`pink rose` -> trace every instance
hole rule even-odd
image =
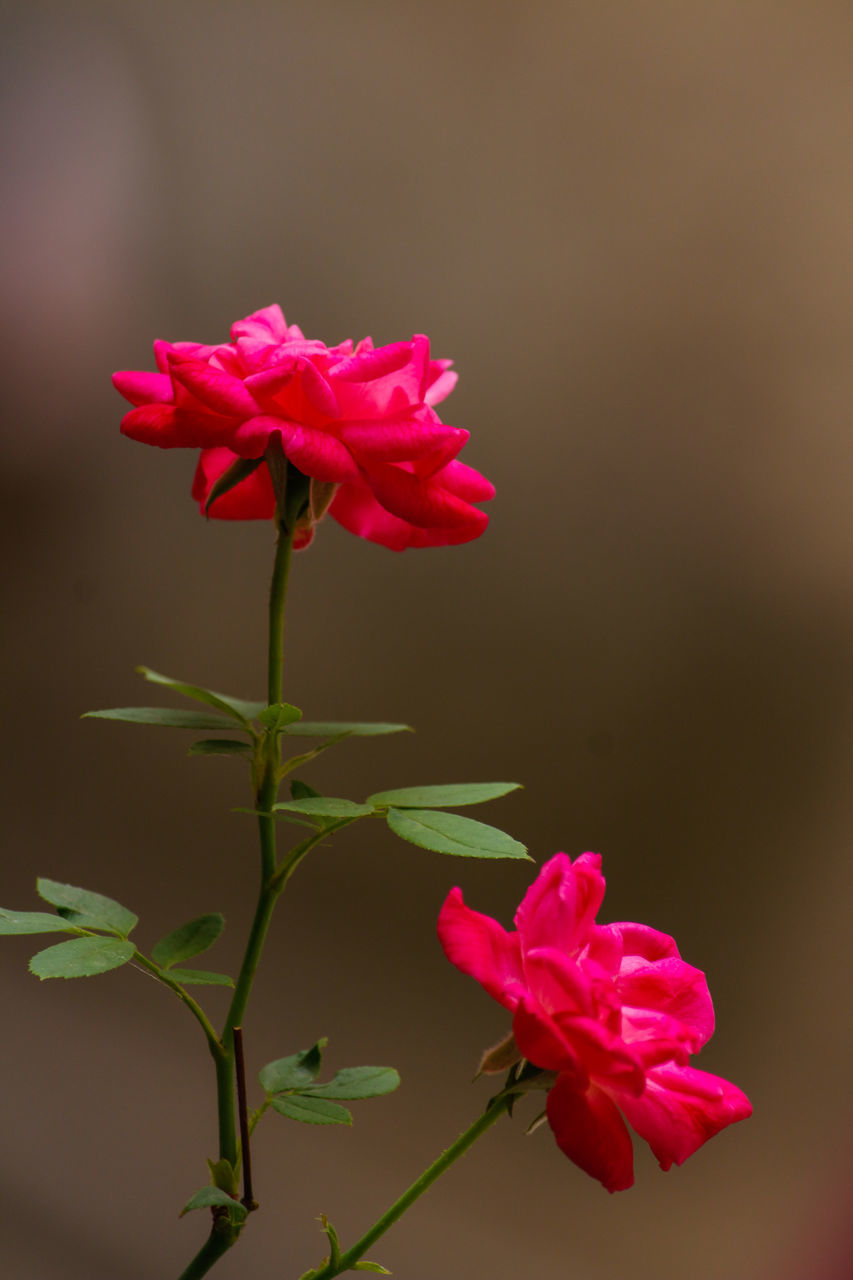
[[[438,934],[448,959],[513,1013],[513,1032],[520,1055],[537,1067],[556,1076],[547,1096],[546,1115],[559,1147],[574,1162],[612,1192],[633,1185],[633,1148],[625,1120],[648,1142],[663,1170],[682,1162],[722,1128],[752,1114],[748,1098],[730,1082],[688,1066],[688,1060],[711,1036],[714,1026],[713,1008],[703,972],[682,961],[673,938],[636,923],[595,924],[605,887],[598,854],[584,853],[574,863],[560,852],[544,865],[515,914],[516,932],[507,932],[493,919],[467,908],[458,887],[450,892],[439,915]]]
[[[258,461],[258,467],[211,503],[209,514],[228,519],[269,519],[276,513],[273,486],[264,458],[268,450],[280,448],[290,465],[311,480],[311,503],[301,518],[295,545],[306,545],[325,510],[352,532],[391,548],[450,545],[468,541],[483,533],[489,517],[472,504],[492,498],[494,487],[476,471],[455,459],[470,433],[442,423],[433,406],[447,396],[457,380],[448,360],[432,360],[425,336],[375,349],[369,337],[353,348],[351,340],[333,347],[305,338],[298,326],[288,326],[280,308],[274,304],[232,325],[230,342],[217,345],[154,342],[158,372],[124,371],[113,374],[114,386],[135,406],[122,420],[121,431],[135,440],[164,447],[201,448],[192,494],[204,510],[214,485],[238,460]]]

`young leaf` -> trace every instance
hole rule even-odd
[[[393,806],[397,808],[454,808],[482,803],[499,797],[519,788],[521,784],[504,782],[487,783],[455,784],[426,786],[396,789],[373,794],[367,798],[367,802],[375,806]]]
[[[256,718],[269,730],[275,732],[283,731],[288,726],[301,719],[302,713],[300,709],[288,703],[281,702],[273,704],[264,708]]]
[[[394,1068],[365,1066],[363,1067],[345,1068],[338,1071],[332,1081],[321,1084],[313,1084],[300,1090],[302,1096],[322,1097],[330,1099],[355,1100],[384,1095],[395,1090],[400,1085],[400,1076]]]
[[[135,670],[149,682],[165,687],[187,698],[204,703],[224,713],[245,727],[249,728],[248,718],[238,708],[239,702],[220,695],[211,690],[168,677],[143,666],[139,666]]]
[[[321,722],[301,721],[287,727],[287,736],[311,736],[318,737],[350,735],[355,736],[375,736],[398,733],[404,731],[413,732],[410,726],[404,724],[380,722]]]
[[[451,855],[491,858],[529,858],[525,846],[497,828],[454,814],[428,810],[399,810],[391,807],[387,813],[388,826],[400,837],[423,848]]]
[[[237,1195],[239,1187],[237,1172],[232,1164],[224,1157],[215,1161],[208,1159],[207,1161],[213,1185],[231,1195]]]
[[[391,1271],[386,1268],[377,1262],[365,1260],[361,1260],[353,1265],[352,1269],[356,1271],[368,1271],[378,1273],[385,1275],[392,1275]]]
[[[43,912],[18,912],[0,908],[0,935],[26,935],[54,932],[78,933],[78,927],[71,924],[61,916]]]
[[[322,1063],[322,1051],[328,1041],[324,1036],[310,1049],[270,1062],[263,1067],[259,1074],[260,1083],[268,1095],[309,1085],[315,1080]]]
[[[332,1101],[298,1094],[274,1096],[271,1103],[272,1108],[285,1117],[311,1124],[337,1124],[352,1125],[352,1114],[345,1108]]]
[[[163,968],[168,968],[202,952],[210,947],[223,930],[225,922],[224,917],[219,913],[211,913],[195,918],[164,937],[154,946],[151,955],[156,964]]]
[[[215,972],[172,968],[167,971],[171,977],[183,985],[216,985],[234,987],[234,980],[228,975]]]
[[[181,1211],[180,1217],[193,1210],[221,1206],[227,1207],[236,1221],[242,1221],[246,1216],[247,1210],[239,1201],[234,1199],[225,1191],[218,1186],[210,1185],[202,1188],[193,1195]]]
[[[55,978],[71,978],[92,976],[119,967],[133,958],[136,948],[132,942],[115,938],[90,936],[75,938],[52,946],[36,954],[29,962],[29,970],[40,979]]]
[[[138,923],[138,916],[114,900],[95,892],[43,878],[38,878],[36,887],[39,896],[56,907],[62,917],[70,923],[79,927],[105,930],[126,938]]]
[[[98,718],[117,721],[166,727],[173,727],[197,730],[226,730],[234,727],[233,721],[222,715],[157,707],[121,707],[86,712],[82,718]]]
[[[340,1267],[341,1253],[338,1235],[336,1230],[325,1214],[321,1214],[320,1219],[323,1230],[328,1239],[330,1247],[330,1254],[329,1261],[332,1267],[336,1269]]]
[[[222,756],[238,754],[250,754],[252,750],[251,744],[237,739],[202,739],[192,744],[189,748],[187,754],[191,756],[212,755]]]
[[[291,812],[327,818],[355,818],[372,814],[373,810],[370,805],[361,804],[342,798],[315,796],[310,796],[300,799],[276,803],[273,807],[274,812]]]
[[[299,779],[292,779],[290,786],[290,792],[293,800],[300,800],[310,798],[319,798],[321,793],[306,783]]]

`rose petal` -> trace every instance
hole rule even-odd
[[[546,1105],[548,1122],[563,1153],[586,1173],[600,1181],[609,1192],[627,1189],[633,1184],[633,1149],[630,1135],[619,1111],[607,1094],[592,1085],[584,1092],[579,1091],[570,1078],[561,1076],[549,1092]]]
[[[390,463],[407,461],[435,454],[443,455],[449,445],[453,456],[463,447],[470,433],[465,430],[442,424],[432,412],[422,409],[401,417],[371,421],[346,421],[341,425],[340,435],[355,456],[367,463],[375,460]]]
[[[558,853],[543,866],[537,878],[527,892],[515,915],[516,926],[521,936],[524,950],[540,947],[555,947],[569,954],[585,945],[604,894],[605,883],[600,871],[601,856],[594,854],[582,854],[573,864],[566,854]]]
[[[724,1079],[689,1067],[667,1064],[648,1071],[645,1092],[638,1098],[619,1096],[619,1102],[630,1124],[649,1144],[662,1169],[669,1169],[673,1163],[681,1164],[705,1142],[730,1124],[748,1117],[753,1110],[743,1091]]]
[[[622,1002],[628,1005],[664,1013],[693,1030],[694,1053],[709,1039],[714,1029],[714,1009],[704,973],[678,958],[670,957],[652,963],[628,967],[623,958],[623,966],[617,979],[616,988]]]
[[[126,370],[117,372],[112,375],[113,384],[122,396],[136,406],[152,403],[170,403],[173,398],[173,388],[171,378],[165,374],[143,371]]]
[[[465,905],[461,890],[455,887],[449,893],[440,911],[437,928],[439,939],[447,957],[457,968],[480,983],[488,993],[510,1010],[515,1008],[524,986],[517,935],[508,933],[492,918],[472,910]]]
[[[391,464],[373,463],[363,469],[365,477],[377,499],[387,510],[417,526],[425,528],[444,528],[456,525],[473,528],[480,534],[488,522],[488,517],[484,513],[448,491],[432,478],[420,479],[402,467]]]
[[[202,362],[184,357],[172,355],[169,364],[173,381],[178,383],[200,402],[222,416],[250,416],[257,413],[258,405],[246,388],[242,380]]]

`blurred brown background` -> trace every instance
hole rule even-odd
[[[276,300],[310,336],[394,341],[423,329],[461,375],[443,416],[473,433],[464,457],[498,484],[488,535],[465,548],[392,555],[326,523],[293,574],[286,693],[312,716],[408,719],[418,736],[342,746],[307,776],[332,794],[440,780],[519,778],[528,788],[478,816],[508,826],[537,856],[600,849],[610,883],[603,919],[641,919],[675,934],[686,957],[709,972],[719,1030],[698,1064],[736,1080],[751,1095],[756,1113],[666,1176],[638,1149],[636,1188],[611,1198],[566,1161],[545,1131],[501,1125],[372,1252],[406,1280],[553,1275],[566,1280],[841,1280],[849,1274],[850,1086],[851,587],[852,13],[848,3],[431,3],[30,3],[6,10],[3,51],[3,378],[6,829],[1,902],[33,908],[36,872],[101,889],[138,910],[143,945],[199,912],[228,907],[229,926],[209,965],[235,966],[255,895],[255,841],[239,764],[184,757],[188,735],[78,720],[85,708],[147,701],[137,662],[247,696],[262,694],[271,527],[203,522],[188,496],[193,457],[143,448],[121,438],[112,369],[150,367],[152,338],[222,340],[232,320]],[[489,1088],[468,1083],[481,1048],[504,1034],[505,1014],[444,961],[434,937],[436,911],[451,884],[508,923],[531,868],[449,860],[404,846],[372,825],[311,856],[280,908],[246,1031],[251,1067],[329,1035],[328,1064],[394,1063],[405,1081],[397,1096],[357,1105],[353,1130],[314,1130],[270,1117],[254,1144],[259,1212],[217,1277],[295,1277],[322,1257],[321,1211],[350,1242],[481,1108]],[[5,1273],[14,1280],[146,1280],[177,1275],[204,1235],[203,1217],[176,1218],[215,1147],[212,1070],[198,1029],[167,993],[129,969],[81,983],[36,983],[25,938],[2,945],[2,1173]]]

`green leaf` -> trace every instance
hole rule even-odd
[[[72,978],[92,976],[119,967],[133,958],[136,948],[132,942],[114,938],[89,936],[72,939],[50,947],[33,956],[29,964],[30,971],[40,979],[55,978]]]
[[[269,705],[258,714],[257,719],[266,728],[272,732],[279,732],[301,719],[302,713],[300,709],[288,703],[281,702]]]
[[[393,806],[399,808],[445,808],[478,804],[495,799],[519,788],[521,784],[505,782],[488,783],[454,784],[413,787],[379,792],[368,797],[366,802],[376,806]]]
[[[165,727],[172,727],[199,730],[220,730],[232,728],[234,723],[223,715],[158,707],[120,707],[86,712],[82,718],[93,718]]]
[[[206,500],[204,510],[205,515],[209,516],[211,506],[215,501],[251,475],[259,467],[264,463],[264,456],[257,458],[247,459],[238,457],[215,482]]]
[[[172,968],[167,971],[171,977],[183,985],[216,985],[234,987],[234,981],[230,976],[215,972]]]
[[[237,754],[246,754],[251,753],[252,747],[250,743],[235,739],[202,739],[192,744],[189,748],[187,754],[191,756],[225,756]]]
[[[362,1260],[354,1264],[352,1269],[358,1271],[368,1271],[391,1276],[392,1272],[380,1264],[376,1262],[366,1260]]]
[[[375,736],[405,732],[413,732],[410,726],[404,724],[380,722],[345,722],[302,721],[287,727],[287,736],[312,736],[317,737],[351,735],[356,736]]]
[[[332,818],[353,818],[370,815],[373,811],[372,806],[358,803],[342,798],[314,796],[277,803],[273,806],[273,812],[292,812],[312,816]]]
[[[229,1194],[237,1194],[239,1190],[237,1172],[232,1164],[224,1157],[214,1161],[208,1158],[207,1162],[213,1185]]]
[[[268,1063],[260,1071],[259,1080],[267,1095],[277,1093],[284,1090],[298,1088],[313,1083],[320,1069],[322,1062],[322,1051],[327,1043],[327,1038],[323,1037],[309,1049]]]
[[[274,1096],[271,1103],[272,1108],[285,1117],[305,1123],[322,1125],[335,1124],[352,1125],[352,1116],[348,1110],[334,1102],[299,1094]]]
[[[332,1081],[322,1084],[314,1084],[301,1090],[302,1096],[322,1097],[330,1099],[355,1100],[384,1095],[393,1091],[400,1085],[400,1077],[395,1069],[387,1067],[364,1066],[340,1069]]]
[[[78,927],[102,929],[115,933],[125,938],[138,924],[138,916],[114,900],[98,893],[44,878],[39,878],[36,885],[39,896],[56,907],[63,918]]]
[[[77,933],[79,928],[60,916],[43,912],[18,912],[0,908],[0,935],[26,935],[55,932]]]
[[[388,826],[400,837],[423,848],[451,855],[491,858],[529,858],[525,846],[497,828],[458,815],[428,810],[399,810],[391,807],[387,813]]]
[[[239,1201],[234,1199],[225,1191],[217,1186],[209,1185],[202,1188],[193,1195],[181,1211],[180,1216],[182,1217],[188,1212],[199,1209],[222,1206],[227,1207],[236,1221],[242,1221],[247,1216],[247,1210]]]
[[[306,783],[299,779],[292,779],[290,786],[290,792],[293,800],[298,800],[310,798],[319,798],[321,793]]]
[[[211,690],[168,677],[143,666],[139,666],[135,670],[144,677],[147,681],[167,688],[190,699],[204,703],[224,713],[245,727],[249,728],[248,718],[237,707],[234,700],[220,695]]]
[[[337,1232],[325,1214],[321,1214],[320,1219],[323,1230],[329,1240],[330,1252],[329,1262],[334,1269],[339,1268],[342,1256]]]
[[[219,912],[200,916],[190,921],[164,937],[154,946],[151,955],[156,964],[163,968],[168,968],[208,949],[222,932],[225,922],[224,918]]]

